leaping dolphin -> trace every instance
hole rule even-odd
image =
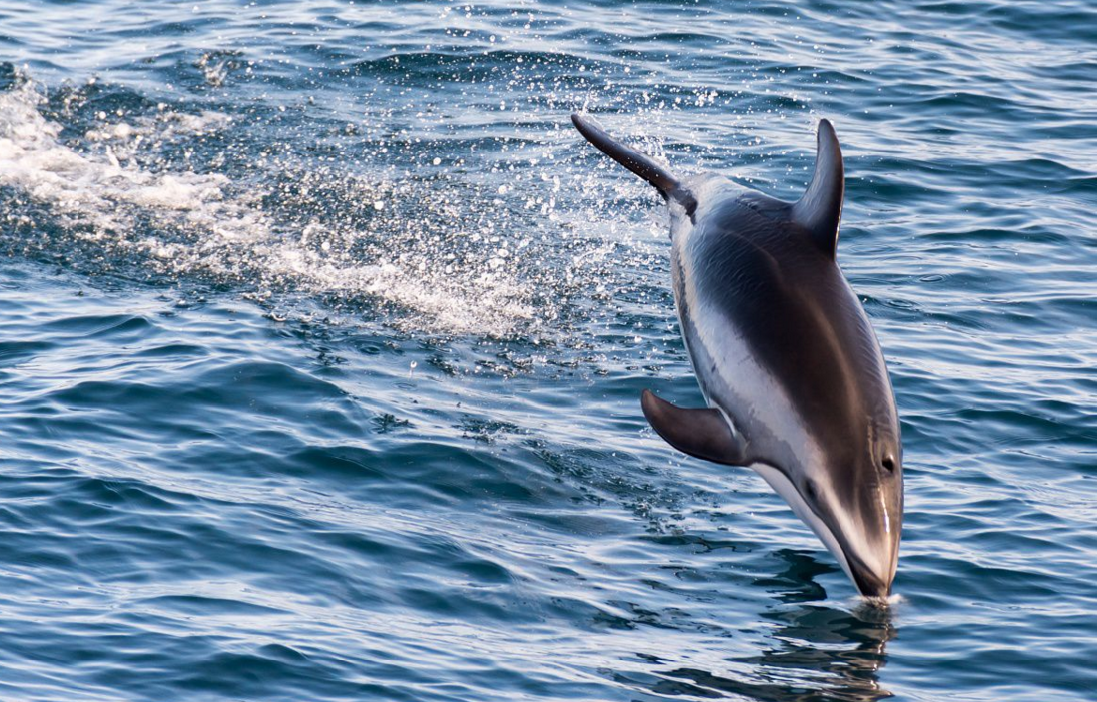
[[[573,113],[572,122],[589,142],[655,187],[669,204],[673,288],[681,332],[708,409],[682,409],[645,390],[641,399],[643,413],[656,432],[673,447],[696,458],[755,469],[832,552],[863,596],[888,597],[895,576],[903,509],[900,427],[887,369],[870,322],[835,261],[844,186],[843,164],[835,129],[825,118],[819,122],[814,176],[804,195],[792,204],[743,187],[716,173],[680,178],[648,156],[616,141],[589,117]]]

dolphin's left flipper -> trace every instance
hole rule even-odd
[[[653,186],[668,200],[674,200],[683,206],[688,214],[692,216],[697,204],[694,195],[682,185],[680,179],[649,156],[623,144],[609,135],[593,119],[574,112],[571,117],[573,123],[583,136],[602,152],[608,155]]]
[[[644,390],[641,399],[642,410],[649,423],[662,438],[675,448],[689,455],[706,460],[727,465],[747,465],[745,443],[733,433],[722,412],[716,409],[683,409],[658,397],[649,390]]]

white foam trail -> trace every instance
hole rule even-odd
[[[413,179],[397,183],[361,180],[336,172],[347,202],[374,203],[376,218],[347,223],[279,221],[262,207],[263,187],[233,183],[225,174],[188,171],[155,158],[156,146],[177,139],[194,138],[229,127],[233,118],[219,113],[181,114],[163,108],[152,117],[98,114],[98,123],[73,144],[61,140],[62,126],[45,118],[40,110],[45,97],[30,80],[0,93],[0,184],[24,194],[60,220],[65,236],[102,246],[106,259],[115,251],[144,256],[156,271],[174,275],[211,274],[253,285],[261,290],[281,287],[350,297],[371,296],[402,307],[401,325],[434,333],[467,333],[500,336],[545,325],[556,317],[555,303],[542,304],[549,279],[536,273],[548,265],[547,254],[558,254],[564,268],[550,272],[562,285],[613,251],[602,242],[556,251],[556,243],[522,250],[531,242],[526,233],[510,237],[507,227],[522,227],[499,214],[499,200],[484,204],[464,191],[438,192],[431,183]],[[400,200],[427,208],[425,216],[417,217],[412,206],[398,216]],[[556,207],[551,192],[540,209]],[[332,173],[314,173],[316,179],[332,178]]]
[[[142,244],[123,237],[134,234],[134,211],[125,206],[133,205],[162,220],[161,224],[184,224],[205,229],[217,235],[234,239],[261,238],[268,235],[265,219],[247,203],[225,198],[224,189],[229,180],[221,174],[198,174],[193,172],[157,173],[142,169],[130,158],[124,164],[109,147],[103,154],[85,154],[68,147],[59,140],[61,125],[47,120],[38,110],[43,99],[31,82],[27,81],[8,92],[0,94],[0,185],[10,186],[26,193],[38,202],[50,205],[53,213],[65,216],[70,223],[91,224],[91,236],[120,235],[119,243]],[[110,129],[115,139],[136,138],[137,132],[130,126],[114,125]]]

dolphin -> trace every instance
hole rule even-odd
[[[645,390],[640,401],[645,418],[666,442],[687,455],[726,465],[750,467],[761,475],[823,542],[864,597],[885,598],[890,594],[897,564],[903,508],[902,452],[898,416],[886,365],[867,315],[838,267],[836,252],[845,176],[839,143],[833,125],[824,118],[818,125],[815,173],[804,195],[795,202],[782,201],[741,186],[716,173],[681,178],[656,161],[610,137],[593,119],[575,112],[571,120],[586,140],[656,188],[669,206],[672,284],[681,334],[708,408],[683,409]]]

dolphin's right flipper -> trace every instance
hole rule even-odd
[[[571,117],[573,123],[580,133],[597,148],[658,189],[665,199],[673,199],[682,205],[691,217],[696,207],[696,200],[691,192],[667,169],[649,156],[627,146],[616,140],[607,133],[592,119],[574,112]]]
[[[644,390],[641,399],[643,412],[648,421],[658,434],[673,447],[691,456],[722,464],[742,466],[747,464],[745,446],[741,439],[735,436],[723,414],[718,409],[683,409],[658,397],[649,390]]]

